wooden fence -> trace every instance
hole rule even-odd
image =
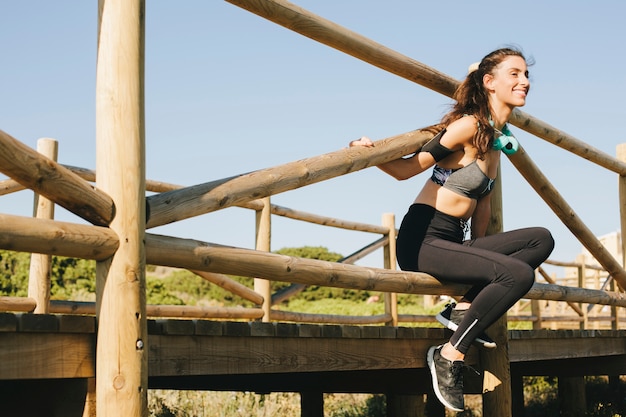
[[[143,349],[147,335],[146,316],[197,317],[391,324],[424,319],[399,315],[393,298],[395,293],[460,296],[467,287],[443,284],[427,274],[395,270],[394,246],[395,228],[393,218],[386,218],[380,227],[321,217],[271,205],[270,196],[364,169],[407,155],[434,136],[438,125],[379,140],[374,148],[350,148],[254,172],[185,187],[146,180],[143,104],[144,27],[145,7],[143,1],[100,0],[96,100],[97,178],[94,171],[57,164],[54,152],[33,150],[0,130],[0,171],[9,177],[0,188],[4,193],[26,187],[38,193],[37,218],[0,215],[0,248],[35,253],[31,273],[33,279],[27,299],[0,298],[0,310],[96,313],[98,323],[96,406],[98,416],[145,416],[147,404],[147,352]],[[231,0],[232,3],[304,35],[450,97],[458,81],[283,0]],[[590,319],[579,304],[625,307],[626,273],[620,260],[616,260],[583,223],[522,147],[509,159],[553,211],[600,264],[618,287],[614,291],[557,285],[539,270],[547,283],[536,283],[526,296],[530,300],[566,301],[576,312],[582,325]],[[371,268],[284,256],[267,252],[271,214],[343,228],[381,234],[382,238],[350,259],[382,245],[386,268]],[[292,283],[296,292],[300,285],[318,285],[384,292],[387,300],[385,314],[368,318],[315,316],[275,311],[271,307],[273,302],[266,279]],[[145,264],[188,269],[259,306],[251,309],[204,308],[147,306],[145,298]],[[219,244],[146,233],[147,229],[234,206],[249,207],[257,212],[257,250],[228,247]],[[57,255],[97,260],[96,304],[49,302],[48,257],[39,255]],[[619,175],[620,208],[626,207],[626,147],[620,145],[616,159],[518,110],[511,121],[520,128]],[[505,353],[483,358],[483,366],[505,381],[484,400],[484,415],[510,415],[510,388],[506,378],[508,364]],[[91,224],[87,225],[55,221],[52,217],[52,203],[62,206]],[[500,186],[495,190],[491,232],[502,230]],[[258,277],[254,291],[240,285],[227,275]],[[541,325],[537,309],[526,319]],[[614,328],[619,322],[616,309],[608,319]],[[622,236],[626,228],[623,210],[621,216]],[[158,192],[146,198],[146,191]]]
[[[147,305],[147,317],[153,317],[264,320],[335,324],[379,324],[396,325],[400,323],[433,323],[435,317],[428,315],[399,314],[397,299],[384,292],[385,314],[369,316],[310,314],[270,309],[274,306],[290,298],[305,288],[306,284],[294,283],[276,293],[261,294],[256,288],[260,287],[270,289],[256,283],[254,288],[249,288],[225,274],[195,270],[190,270],[195,274],[233,294],[258,306],[257,308],[201,307],[193,306]],[[608,283],[610,290],[614,290],[614,282],[603,268],[574,262],[561,262],[549,260],[545,264],[563,267],[575,268],[578,272],[578,277],[558,278],[549,276],[541,266],[537,272],[537,282],[568,287],[570,294],[562,301],[570,310],[562,308],[548,310],[552,312],[557,311],[558,315],[547,316],[541,313],[542,309],[536,306],[529,310],[530,300],[525,300],[513,306],[512,313],[507,317],[511,321],[529,321],[536,328],[552,327],[553,322],[579,322],[582,328],[588,328],[586,321],[610,323],[608,327],[618,328],[619,318],[615,306],[624,304],[619,303],[620,294],[612,294],[605,292]],[[309,223],[382,236],[338,262],[349,265],[382,248],[385,267],[392,269],[396,262],[392,245],[396,231],[394,214],[383,214],[383,226],[353,222],[309,213],[271,204],[267,198],[242,205],[261,214],[268,207],[271,214]],[[0,297],[0,311],[71,314],[96,314],[96,307],[94,302],[50,300],[50,255],[32,253],[28,297]],[[580,301],[567,300],[585,300],[592,308],[597,300],[603,300],[598,306],[611,305],[610,315],[589,314],[593,310],[584,311],[579,307]],[[35,195],[34,205],[38,216],[51,217],[53,205],[47,204],[48,200]],[[30,224],[30,219],[14,216],[0,215],[4,224],[12,224],[15,231]],[[161,192],[184,187],[155,181],[147,181],[147,191]],[[18,191],[25,188],[12,180],[0,181],[0,195]],[[91,238],[83,230],[91,228],[54,222],[66,230],[75,229],[77,236]],[[68,167],[87,181],[94,181],[95,172],[82,168]],[[538,295],[534,300],[549,298],[543,286],[539,284],[533,291]],[[57,149],[58,143],[49,139],[42,139],[39,143],[42,149],[49,147]],[[271,230],[271,217],[262,217],[264,225],[259,225],[259,229]],[[582,279],[588,270],[596,271],[592,279]],[[16,236],[6,233],[4,239],[7,243]],[[271,281],[273,277],[267,276],[256,281]],[[267,313],[263,308],[267,299],[270,308]],[[613,295],[619,299],[612,301]]]

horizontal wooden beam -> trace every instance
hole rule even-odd
[[[0,296],[0,311],[27,312],[31,312],[35,310],[37,303],[35,299],[28,297],[20,297]]]
[[[148,264],[184,268],[189,270],[250,277],[259,277],[277,281],[374,291],[414,294],[452,295],[463,295],[468,287],[463,285],[444,283],[425,273],[384,269],[293,257],[248,249],[231,247],[188,239],[150,234],[146,234],[146,260]],[[118,244],[117,236],[109,228],[6,215],[0,215],[0,249],[100,260],[106,259],[114,253]],[[626,295],[619,293],[547,284],[535,283],[525,298],[622,306],[626,306]]]
[[[626,163],[613,156],[606,153],[573,136],[546,123],[518,109],[515,109],[510,120],[510,123],[529,133],[534,135],[589,161],[618,174],[624,176],[626,175]]]
[[[104,260],[112,256],[118,248],[119,242],[117,235],[110,229],[106,227],[78,224],[45,219],[41,219],[3,214],[0,214],[0,249],[47,254],[87,259]]]
[[[262,318],[264,313],[261,309],[255,308],[233,307],[210,307],[179,305],[154,305],[148,304],[146,307],[146,316],[152,318],[161,318],[165,317],[183,319],[245,319],[252,320]],[[96,315],[96,302],[65,301],[67,300],[52,300],[50,303],[50,312],[56,314]],[[0,311],[2,311],[2,304],[0,299]],[[9,311],[20,311],[18,310],[6,310]]]
[[[374,268],[317,260],[299,258],[248,249],[230,247],[187,239],[147,234],[146,239],[146,251],[148,263],[172,266],[252,277],[257,277],[286,282],[375,291],[412,294],[463,295],[468,287],[456,284],[444,283],[425,273]],[[524,298],[623,306],[626,307],[626,296],[622,293],[562,286],[550,284],[535,283]]]
[[[300,258],[247,249],[230,247],[187,239],[183,239],[157,235],[146,234],[146,259],[148,263],[180,267],[192,270],[199,270],[251,277],[258,277],[278,281],[375,291],[422,294],[436,294],[461,295],[469,287],[458,285],[445,285],[428,274],[358,266],[333,262]]]
[[[147,198],[148,215],[147,228],[160,226],[232,206],[240,205],[250,201],[306,186],[380,164],[413,153],[424,143],[433,137],[442,128],[437,125],[388,138],[375,142],[375,147],[371,148],[360,147],[346,148],[333,152],[245,174],[154,195]]]
[[[83,333],[26,333],[0,332],[0,362],[4,365],[0,366],[0,380],[24,379],[88,378],[95,376],[95,335]]]
[[[93,224],[102,226],[110,224],[115,214],[115,208],[112,199],[105,193],[97,189],[65,167],[46,157],[4,132],[0,130],[0,171],[19,183],[52,201]]]
[[[451,98],[460,82],[459,81],[424,64],[317,15],[285,0],[225,0],[228,2],[309,38],[338,50],[377,67],[423,86]],[[516,126],[551,143],[621,175],[626,175],[626,163],[617,159],[542,121],[516,108],[510,122]]]
[[[198,320],[150,320],[149,325],[149,374],[151,378],[176,378],[182,387],[188,378],[218,376],[224,378],[241,377],[253,380],[255,375],[310,375],[338,372],[373,371],[387,372],[394,369],[425,369],[425,353],[429,346],[445,341],[449,332],[442,328],[389,327],[383,326],[326,325]],[[94,376],[95,319],[91,317],[46,315],[19,315],[3,314],[0,330],[0,380],[75,378],[89,378]],[[508,332],[510,364],[536,364],[544,370],[567,372],[567,364],[574,360],[585,370],[583,374],[598,375],[611,370],[623,373],[626,356],[625,330],[513,330]],[[601,369],[583,365],[608,360],[611,366]],[[225,388],[229,381],[217,379],[210,384],[215,389]],[[478,364],[478,351],[471,349],[467,363]],[[544,375],[536,366],[523,375]],[[41,366],[42,357],[46,357],[45,366]]]
[[[311,39],[338,50],[384,70],[412,81],[451,98],[458,84],[457,80],[426,65],[397,52],[385,46],[337,24],[308,11],[290,2],[282,0],[226,0],[231,3]]]
[[[540,170],[522,147],[514,154],[508,155],[511,162],[537,193],[560,219],[563,223],[579,240],[589,251],[592,255],[616,281],[622,289],[626,289],[626,272],[622,266],[579,217],[550,181]]]

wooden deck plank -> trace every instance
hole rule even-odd
[[[95,376],[95,346],[93,333],[79,333],[7,332],[0,332],[0,380],[64,378],[87,378]]]
[[[315,381],[322,375],[333,375],[333,384],[346,384],[346,389],[367,385],[365,381],[350,382],[349,376],[395,375],[395,371],[418,376],[425,370],[425,353],[428,347],[446,340],[451,332],[442,328],[319,325],[309,324],[213,321],[202,320],[151,320],[149,324],[148,355],[150,381],[176,381],[182,385],[194,385],[194,377],[214,388],[208,381],[224,381],[223,387],[249,383],[252,390],[253,381],[266,382],[276,378],[276,386],[289,379]],[[87,316],[61,316],[51,315],[36,317],[31,314],[4,314],[0,318],[0,380],[64,378],[89,378],[94,376],[95,332],[95,318]],[[587,374],[610,372],[626,374],[626,330],[509,330],[509,354],[512,372],[527,374],[567,374],[583,372]],[[478,348],[472,348],[467,363],[477,363]],[[383,384],[375,376],[372,384]]]

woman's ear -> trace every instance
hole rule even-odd
[[[488,91],[493,91],[494,89],[493,83],[494,79],[493,75],[488,73],[483,75],[483,84]]]

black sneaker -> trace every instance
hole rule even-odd
[[[427,362],[431,373],[434,392],[441,403],[446,407],[452,410],[460,412],[464,410],[463,381],[463,373],[464,361],[449,361],[441,356],[442,345],[430,347],[427,354]]]
[[[436,319],[443,325],[452,331],[456,331],[459,325],[463,319],[464,315],[467,310],[455,310],[456,303],[449,303],[444,310],[436,315]],[[493,340],[483,332],[476,337],[475,342],[476,342],[486,348],[492,349],[497,347],[495,341]]]

